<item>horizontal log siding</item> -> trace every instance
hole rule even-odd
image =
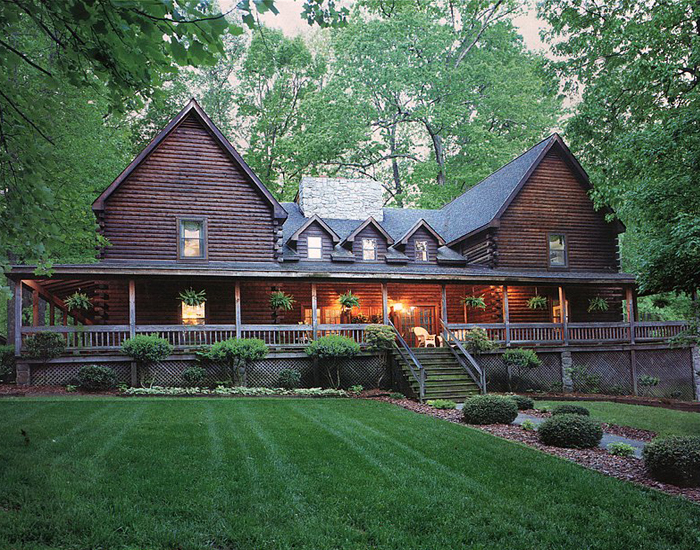
[[[210,260],[225,261],[274,261],[276,230],[273,221],[272,208],[248,180],[243,171],[220,147],[195,117],[190,114],[116,190],[106,201],[103,219],[103,232],[112,244],[102,252],[105,259],[177,260],[177,217],[208,217],[208,254]]]
[[[558,287],[532,286],[508,286],[508,293],[509,317],[511,323],[547,323],[552,322],[552,311],[555,301],[558,303]],[[528,300],[536,295],[539,295],[547,298],[548,300],[546,309],[530,309],[527,305]]]
[[[612,287],[593,288],[574,287],[566,290],[566,296],[569,303],[570,313],[570,322],[576,323],[583,322],[621,322],[623,319],[623,301],[625,297],[624,289]],[[606,312],[596,311],[588,313],[589,299],[598,296],[607,299],[609,308]]]
[[[436,255],[437,256],[438,243],[434,236],[423,227],[420,227],[409,239],[405,248],[405,253],[409,260],[409,262],[415,262],[415,243],[418,240],[423,240],[427,241],[429,263],[437,263]],[[423,262],[416,262],[417,263],[425,263]]]
[[[606,222],[603,213],[594,211],[592,202],[572,171],[558,153],[549,152],[502,216],[497,234],[497,266],[503,268],[548,268],[548,250],[547,233],[552,232],[566,233],[569,258],[569,269],[583,271],[615,271],[619,270],[616,235],[613,226]]]
[[[368,225],[355,236],[353,243],[353,252],[357,261],[363,261],[363,253],[362,240],[367,238],[376,240],[376,247],[377,261],[383,262],[385,258],[387,247],[386,238],[372,225]]]
[[[329,234],[319,223],[314,221],[299,235],[297,243],[297,252],[300,259],[305,260],[308,258],[308,254],[307,237],[321,237],[323,250],[322,249],[323,260],[330,260],[334,247],[331,236]]]
[[[494,261],[494,253],[495,249],[493,235],[491,231],[486,231],[464,240],[460,245],[460,252],[467,260],[468,264],[475,265],[492,266]]]
[[[453,323],[498,323],[502,322],[502,295],[500,286],[476,285],[462,285],[450,284],[446,286],[448,322]],[[483,296],[486,304],[486,310],[468,308],[465,315],[465,308],[462,302],[462,297],[469,296]]]

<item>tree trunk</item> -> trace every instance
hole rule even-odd
[[[438,185],[445,185],[446,181],[445,168],[445,157],[442,139],[440,135],[434,132],[430,126],[426,123],[426,127],[432,140],[437,166],[438,164],[438,171],[436,180]]]
[[[396,124],[393,124],[390,128],[389,136],[390,154],[392,156],[391,160],[395,197],[398,208],[404,206],[402,191],[403,193],[398,164],[398,159],[394,156],[396,153]]]

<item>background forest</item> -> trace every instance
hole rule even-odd
[[[700,76],[700,6],[696,1],[614,0],[545,0],[534,6],[518,0],[361,0],[337,3],[332,0],[299,0],[297,13],[310,24],[309,31],[293,38],[260,23],[278,10],[274,0],[243,0],[223,13],[217,4],[187,0],[140,1],[74,0],[60,3],[20,0],[0,4],[0,268],[17,261],[36,262],[49,271],[53,263],[91,261],[100,242],[89,205],[184,104],[194,96],[278,199],[291,200],[302,175],[333,175],[374,178],[385,185],[387,205],[438,208],[555,130],[561,132],[592,178],[597,205],[610,205],[628,228],[622,240],[623,269],[638,274],[641,290],[652,295],[640,302],[641,311],[658,319],[688,317],[700,277],[700,108],[697,83]],[[512,19],[528,8],[545,22],[546,53],[529,51]],[[0,333],[5,328],[0,307]]]

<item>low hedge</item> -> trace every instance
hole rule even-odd
[[[534,400],[526,396],[517,395],[513,395],[509,397],[515,402],[518,409],[521,410],[530,410],[535,408]]]
[[[85,365],[80,368],[76,377],[77,386],[84,391],[104,391],[116,388],[118,382],[117,377],[113,369],[106,366],[98,365]]]
[[[570,404],[566,404],[562,405],[558,405],[552,409],[552,415],[562,415],[569,414],[585,416],[590,416],[590,411],[586,408],[581,406]]]
[[[589,448],[596,447],[602,438],[603,432],[601,425],[598,421],[592,419],[578,414],[561,414],[553,416],[542,422],[538,428],[538,434],[541,442],[547,445],[566,448]]]
[[[202,367],[196,366],[192,366],[183,370],[181,377],[186,386],[195,387],[203,385],[206,379],[207,371]]]
[[[667,438],[656,439],[644,447],[643,454],[645,465],[651,476],[658,480],[681,486],[695,487],[700,485],[700,436],[672,436]]]
[[[309,397],[348,397],[348,391],[336,389],[306,388],[291,389],[232,386],[233,387],[219,386],[213,389],[196,387],[170,387],[154,386],[149,388],[132,387],[124,390],[124,395],[131,396],[176,396],[199,395],[232,396],[252,397],[265,396],[286,396]]]
[[[462,412],[464,421],[469,424],[509,424],[513,422],[517,416],[518,412],[517,406],[514,400],[509,397],[492,395],[479,395],[471,398],[465,402]]]

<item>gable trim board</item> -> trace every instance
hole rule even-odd
[[[330,226],[321,218],[315,214],[305,222],[289,239],[290,242],[296,242],[304,231],[308,228],[315,223],[318,223],[328,234],[331,238],[333,243],[336,244],[340,242],[340,238]]]
[[[190,101],[139,154],[124,170],[100,195],[93,203],[92,208],[95,212],[104,211],[106,201],[137,167],[141,165],[162,142],[169,135],[191,114],[195,114],[202,123],[205,128],[231,159],[235,163],[241,168],[248,179],[272,207],[274,220],[286,220],[288,213],[259,179],[232,145],[221,133],[195,100],[191,99]]]
[[[371,215],[368,219],[363,222],[351,233],[347,236],[343,242],[343,244],[352,243],[357,235],[364,229],[370,225],[374,226],[380,234],[384,236],[388,245],[394,244],[394,240],[374,218]]]

